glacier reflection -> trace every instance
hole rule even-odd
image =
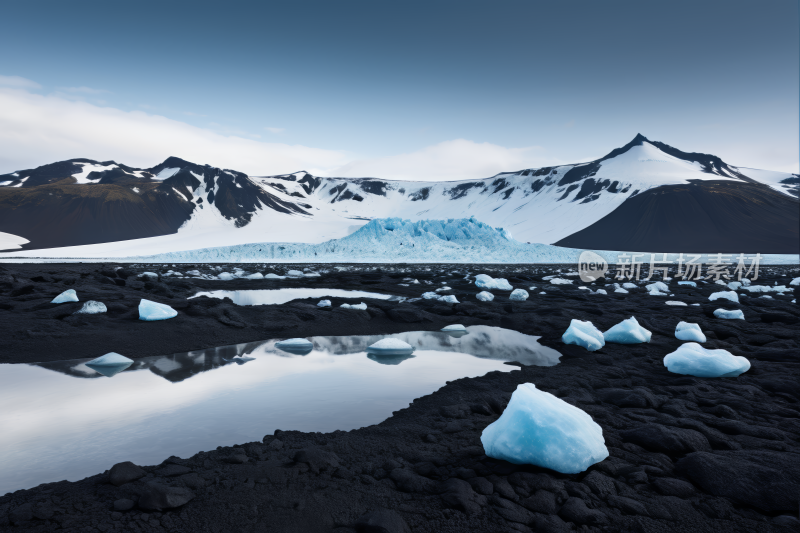
[[[558,362],[559,352],[539,345],[536,337],[494,327],[472,326],[468,334],[458,339],[441,332],[408,332],[389,336],[400,338],[416,348],[411,356],[376,356],[365,349],[385,336],[312,337],[313,351],[303,356],[278,350],[272,340],[135,360],[130,367],[108,379],[84,364],[92,359],[33,364],[0,364],[0,445],[4,459],[0,464],[0,494],[62,479],[76,480],[106,470],[119,461],[132,461],[138,464],[158,464],[171,454],[186,457],[199,451],[259,440],[276,429],[325,432],[353,429],[378,423],[419,397],[430,394],[452,380],[483,375],[488,372],[517,370],[503,362],[515,360],[525,364],[553,365]]]

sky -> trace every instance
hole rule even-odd
[[[147,168],[171,155],[260,176],[304,170],[320,175],[428,180],[482,178],[504,171],[593,160],[630,141],[638,133],[686,151],[711,153],[736,166],[800,173],[800,19],[797,0],[719,0],[657,2],[637,0],[487,1],[188,2],[6,2],[0,22],[0,174],[80,156]]]

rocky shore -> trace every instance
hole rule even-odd
[[[542,278],[569,267],[492,266],[469,271],[507,278],[515,288],[537,287],[526,302],[510,302],[502,290],[492,302],[478,302],[463,265],[428,265],[337,268],[313,266],[328,273],[299,279],[223,281],[163,275],[172,267],[161,266],[158,280],[137,277],[154,266],[104,265],[0,265],[0,363],[26,363],[92,357],[115,351],[134,358],[279,337],[389,333],[412,330],[437,330],[450,323],[494,325],[542,336],[540,342],[564,354],[556,367],[530,367],[454,381],[372,427],[324,434],[278,431],[262,440],[203,452],[188,458],[168,457],[161,465],[108,464],[109,471],[75,482],[54,482],[0,496],[0,531],[372,532],[660,531],[797,531],[800,527],[800,311],[794,302],[799,289],[785,295],[753,293],[737,302],[708,300],[710,293],[728,289],[709,283],[694,287],[670,285],[672,296],[651,296],[642,288],[622,293],[593,294],[606,280],[582,290],[579,282],[557,286]],[[601,426],[610,457],[578,475],[564,475],[536,467],[516,465],[486,457],[480,441],[481,430],[500,416],[517,385],[528,382],[586,411]],[[415,298],[445,283],[461,304],[422,299],[412,303],[360,298],[356,302],[331,297],[334,308],[318,309],[316,299],[271,306],[238,306],[227,300],[188,297],[200,290],[311,287],[362,290]],[[708,337],[706,345],[749,358],[753,368],[738,378],[698,378],[668,373],[662,358],[682,344],[673,335],[677,321],[697,322]],[[631,316],[654,334],[650,344],[608,345],[593,353],[559,340],[571,319],[590,320],[603,331]],[[168,304],[179,312],[175,319],[147,323],[138,320],[137,308],[140,297]],[[72,287],[82,300],[103,301],[109,311],[98,315],[74,315],[80,303],[50,304],[51,298]],[[796,267],[763,268],[758,285],[786,285],[798,275]],[[743,310],[746,320],[722,320],[712,314],[718,308]],[[367,311],[338,309],[344,301],[367,303]],[[209,267],[180,265],[174,270],[212,272]],[[686,306],[666,305],[665,300],[685,302]]]

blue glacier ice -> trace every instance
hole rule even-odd
[[[108,377],[112,377],[126,369],[132,365],[134,361],[133,360],[115,352],[111,352],[85,363],[86,366]]]
[[[177,311],[165,304],[155,302],[145,299],[141,299],[138,307],[139,313],[139,319],[145,321],[155,321],[169,319],[178,315]]]
[[[514,240],[503,228],[494,228],[475,219],[422,220],[414,222],[397,218],[386,218],[372,220],[349,236],[317,244],[291,243],[255,243],[172,252],[131,258],[143,262],[197,263],[220,262],[243,262],[254,263],[270,261],[329,263],[377,262],[496,263],[563,263],[576,264],[582,250],[542,244],[528,244]],[[598,251],[609,263],[616,262],[617,252]],[[264,279],[276,279],[268,274]]]
[[[325,307],[331,307],[332,305],[330,300],[320,300],[322,301],[318,302],[317,306],[322,308]]]
[[[455,295],[447,295],[440,298],[440,301],[447,303],[458,304],[459,302],[456,297]]]
[[[562,336],[562,341],[566,344],[574,344],[585,348],[590,351],[595,351],[601,348],[605,345],[605,339],[603,333],[598,330],[590,321],[583,321],[576,319],[572,319],[569,327]]]
[[[513,288],[505,278],[493,278],[485,274],[476,275],[475,284],[478,288],[502,290],[512,290]]]
[[[313,350],[313,343],[305,338],[292,338],[277,342],[275,345],[280,350],[294,354],[305,355],[309,353]]]
[[[76,293],[75,289],[68,289],[60,294],[54,298],[51,302],[56,304],[70,302],[78,302],[79,300]]]
[[[696,287],[697,286],[695,282],[693,281],[680,281],[676,283],[680,284],[678,285],[683,285],[687,286]]]
[[[722,291],[713,293],[709,297],[709,301],[714,301],[720,299],[725,299],[729,300],[733,302],[739,303],[739,299],[738,294],[734,291]]]
[[[633,316],[628,319],[624,320],[607,330],[603,335],[606,342],[625,344],[649,343],[651,338],[651,332],[638,324],[638,322]]]
[[[366,310],[368,305],[362,302],[359,304],[346,304],[348,303],[341,304],[340,308],[347,309]]]
[[[382,339],[371,345],[367,348],[367,352],[369,353],[385,355],[403,355],[412,353],[414,349],[411,345],[399,339],[390,337]]]
[[[466,331],[466,327],[461,324],[451,324],[441,329],[441,331]]]
[[[476,298],[480,301],[486,302],[491,301],[494,299],[494,295],[491,293],[487,291],[482,291],[476,295]]]
[[[509,296],[509,300],[514,301],[524,301],[529,298],[529,294],[526,290],[522,289],[514,289]]]
[[[108,311],[104,303],[96,301],[90,300],[85,302],[83,306],[79,310],[74,313],[76,314],[95,314],[104,313]]]
[[[745,357],[735,356],[723,349],[709,350],[694,342],[687,342],[679,347],[676,351],[669,354],[664,358],[664,364],[670,372],[698,377],[735,377],[750,369],[750,362]]]
[[[609,453],[605,445],[602,429],[586,412],[546,392],[539,390],[531,382],[518,385],[501,417],[483,430],[481,440],[487,456],[517,464],[530,464],[567,474],[579,473],[608,457]]]
[[[699,325],[695,323],[689,323],[681,321],[676,325],[675,336],[678,340],[688,341],[692,341],[700,343],[704,343],[707,340]]]
[[[744,314],[742,310],[726,310],[722,308],[718,308],[713,313],[715,317],[723,319],[740,319],[744,320],[745,318]]]

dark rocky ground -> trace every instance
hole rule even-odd
[[[639,289],[626,294],[593,295],[574,286],[555,287],[540,279],[553,268],[504,266],[470,270],[505,277],[516,287],[545,286],[547,295],[533,294],[526,303],[509,302],[501,290],[491,304],[475,301],[476,288],[464,280],[464,266],[356,268],[297,281],[216,281],[166,278],[150,282],[138,281],[136,273],[155,268],[106,265],[8,265],[0,266],[0,362],[14,363],[95,357],[112,350],[133,358],[278,337],[383,333],[438,328],[451,323],[496,325],[534,335],[564,355],[556,367],[531,367],[451,382],[374,427],[326,434],[277,431],[258,442],[203,452],[186,459],[172,457],[155,466],[122,465],[81,481],[50,483],[0,496],[0,530],[284,532],[643,531],[796,531],[800,490],[800,312],[792,296],[742,297],[742,304],[707,300],[720,286],[674,287],[674,297],[654,297]],[[481,430],[499,417],[517,384],[529,382],[587,411],[602,428],[611,457],[578,475],[564,475],[531,466],[519,466],[485,457],[480,441]],[[290,287],[329,287],[366,290],[415,297],[440,285],[445,280],[461,303],[453,305],[427,300],[405,303],[366,299],[368,311],[315,308],[316,299],[275,306],[241,307],[216,299],[185,300],[197,290]],[[709,339],[706,345],[750,358],[752,369],[738,378],[705,379],[669,374],[661,359],[681,344],[672,335],[679,320],[699,323]],[[609,345],[594,353],[559,342],[571,318],[590,320],[603,331],[631,315],[654,333],[651,344]],[[80,304],[48,304],[54,295],[73,287],[83,302],[91,298],[106,303],[108,314],[89,316],[71,315]],[[174,320],[150,323],[138,321],[136,308],[141,297],[170,304],[180,312]],[[785,284],[798,275],[796,267],[763,269],[757,284]],[[747,320],[719,320],[711,314],[718,307],[743,309]],[[666,306],[667,298],[701,305],[684,307]],[[399,287],[406,275],[422,283]]]

